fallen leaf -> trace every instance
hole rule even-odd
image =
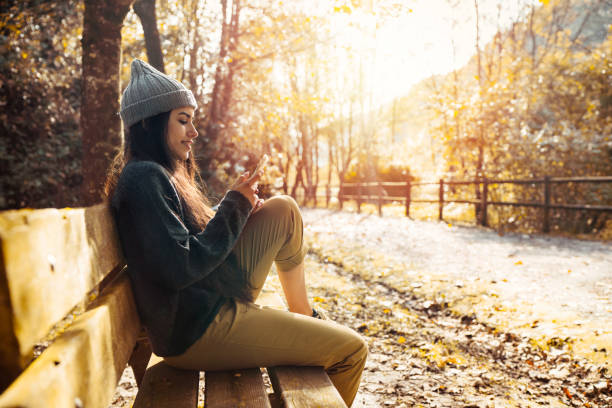
[[[571,393],[570,392],[567,387],[563,387],[563,390],[566,396],[570,399],[572,399],[573,398]]]

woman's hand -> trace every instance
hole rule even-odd
[[[253,212],[259,209],[264,201],[257,196],[258,181],[261,177],[263,173],[263,169],[258,172],[251,177],[249,177],[250,173],[248,171],[242,174],[230,188],[231,190],[238,191],[248,199],[251,204],[253,208]]]

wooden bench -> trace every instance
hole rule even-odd
[[[174,369],[152,353],[143,335],[113,220],[107,206],[101,204],[92,207],[76,209],[15,210],[0,213],[0,364],[0,407],[106,407],[110,404],[120,378],[127,365],[131,366],[138,385],[138,393],[133,407],[197,407],[200,372]],[[271,367],[232,371],[205,373],[205,407],[346,407],[324,371],[319,367]],[[264,385],[262,371],[268,372],[274,391],[270,392]]]

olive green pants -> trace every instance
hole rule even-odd
[[[288,365],[323,366],[334,385],[348,406],[352,403],[357,392],[367,355],[367,344],[356,332],[334,322],[321,320],[294,313],[263,307],[256,304],[231,301],[224,305],[204,334],[182,355],[164,358],[168,364],[181,368],[203,370],[219,370]],[[286,195],[269,199],[261,209],[251,216],[234,250],[243,269],[247,270],[256,296],[260,291],[274,261],[280,274],[291,269],[303,262],[305,250],[303,244],[303,229],[300,211],[294,200]]]

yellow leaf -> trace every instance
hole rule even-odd
[[[387,314],[391,313],[391,310],[387,308],[386,307],[383,311],[383,313]]]
[[[398,343],[402,344],[406,342],[406,339],[402,336],[401,335],[398,339]]]
[[[546,5],[548,4],[550,0],[539,0],[542,4]]]
[[[313,299],[314,302],[323,303],[327,302],[326,301],[325,299],[317,296],[316,295]]]
[[[523,264],[522,261],[518,260],[520,261],[515,262],[515,265],[522,265]]]
[[[25,52],[22,52],[21,55],[23,59],[26,59],[28,56],[29,55]]]

